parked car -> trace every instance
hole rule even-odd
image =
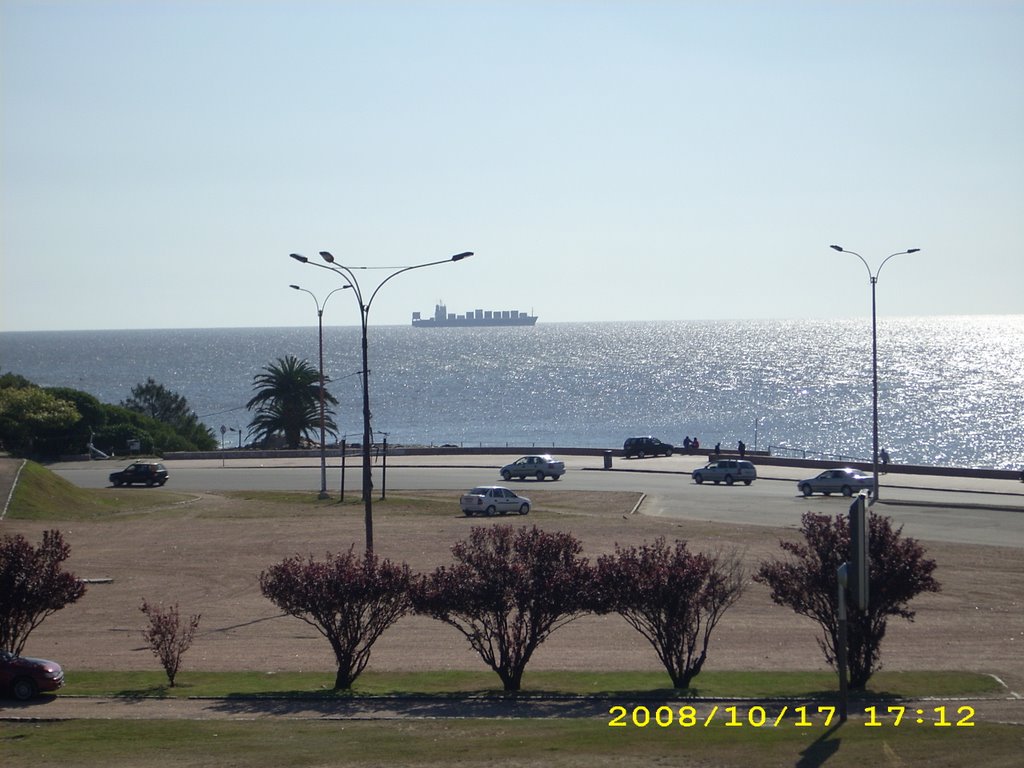
[[[660,455],[669,456],[673,454],[674,448],[673,444],[665,443],[656,438],[649,436],[633,437],[625,439],[623,447],[623,455],[628,458],[634,456],[641,458]]]
[[[815,477],[798,482],[798,489],[805,496],[809,496],[815,493],[821,493],[829,495],[835,492],[847,496],[864,489],[871,490],[874,482],[873,476],[865,474],[859,470],[850,468],[837,468],[825,470]]]
[[[460,502],[461,509],[467,517],[477,515],[493,516],[496,514],[505,515],[512,512],[522,515],[528,514],[531,504],[530,499],[518,495],[506,488],[498,486],[480,486],[473,488],[462,495]]]
[[[739,480],[749,486],[757,476],[756,469],[752,463],[744,460],[724,459],[710,462],[702,468],[692,471],[692,480],[698,484],[708,481],[718,484],[722,482],[728,485],[732,485]]]
[[[170,475],[162,463],[140,461],[132,464],[122,470],[109,474],[109,480],[113,486],[131,485],[137,483],[149,486],[164,486]]]
[[[506,482],[515,477],[521,479],[528,477],[534,477],[539,481],[543,481],[547,476],[557,480],[566,472],[564,462],[555,459],[549,454],[524,456],[512,463],[501,468],[500,475]]]
[[[42,659],[18,656],[8,651],[0,650],[0,689],[7,692],[19,701],[28,701],[41,692],[56,691],[64,685],[64,674],[60,665],[55,662]]]

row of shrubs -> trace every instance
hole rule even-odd
[[[411,612],[432,617],[455,628],[501,680],[506,692],[519,691],[526,666],[536,650],[554,631],[586,613],[618,613],[652,645],[676,688],[687,689],[705,664],[714,628],[744,592],[747,580],[739,553],[692,553],[684,541],[667,542],[663,537],[639,546],[621,547],[591,563],[581,556],[582,544],[569,533],[506,525],[472,527],[469,536],[452,547],[454,562],[425,574],[413,574],[408,566],[350,550],[323,558],[292,556],[266,569],[259,577],[260,592],[283,611],[315,627],[331,644],[337,664],[335,690],[349,689],[368,664],[373,643],[394,623]],[[914,539],[904,538],[885,516],[869,515],[870,603],[867,609],[849,611],[849,687],[862,690],[878,664],[888,616],[913,619],[908,603],[918,593],[940,589],[932,575],[936,565]],[[834,665],[838,646],[837,569],[848,557],[850,540],[847,519],[805,513],[801,524],[802,541],[780,543],[790,558],[763,562],[752,578],[770,587],[772,600],[816,621],[823,631],[819,642],[827,661]],[[58,531],[49,531],[37,550],[20,536],[0,540],[0,646],[20,652],[30,631],[46,616],[83,596],[84,585],[60,567],[70,552]],[[177,608],[142,603],[150,624],[145,638],[164,666],[171,684],[199,623],[199,615],[182,622]]]

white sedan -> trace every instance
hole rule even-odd
[[[805,496],[809,496],[815,493],[822,493],[827,496],[833,493],[840,493],[844,496],[850,496],[862,490],[871,490],[873,486],[873,477],[851,467],[825,470],[815,477],[798,482],[798,489]]]
[[[478,515],[492,516],[496,514],[505,515],[511,512],[521,515],[527,515],[531,506],[530,499],[518,495],[506,488],[498,486],[480,486],[473,488],[461,496],[460,505],[463,512],[467,517]]]

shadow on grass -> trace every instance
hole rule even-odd
[[[796,768],[819,768],[839,752],[842,740],[833,736],[843,724],[837,722],[827,730],[800,753],[801,757],[795,764]]]
[[[547,717],[584,718],[608,715],[607,701],[575,696],[570,698],[546,696],[508,696],[491,694],[409,695],[366,696],[338,694],[327,694],[286,697],[253,696],[233,697],[211,702],[211,710],[223,714],[253,716],[282,716],[327,719],[384,719],[401,717],[414,718],[543,718]]]

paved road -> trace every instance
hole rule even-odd
[[[390,456],[386,479],[387,490],[419,489],[458,490],[481,484],[504,484],[527,496],[532,488],[603,491],[632,491],[646,494],[640,512],[654,516],[776,526],[796,526],[805,510],[836,515],[848,511],[849,500],[838,496],[804,498],[797,493],[796,481],[818,472],[798,467],[764,466],[752,486],[695,485],[687,474],[700,464],[698,458],[687,456],[638,460],[616,459],[612,471],[604,471],[601,457],[566,457],[568,472],[559,482],[527,480],[502,483],[496,469],[517,456]],[[1024,547],[1024,485],[1016,481],[895,474],[884,475],[877,509],[903,525],[905,534],[925,540]],[[167,462],[172,477],[166,489],[197,492],[217,490],[319,490],[320,482],[319,464],[313,459],[264,460],[235,459]],[[57,473],[81,487],[107,487],[107,474],[118,465],[107,461],[53,465]],[[346,472],[346,494],[357,494],[361,481],[357,459],[350,459]],[[328,469],[328,487],[337,494],[341,475],[337,458]],[[380,466],[374,468],[374,486],[379,492],[384,483]]]

